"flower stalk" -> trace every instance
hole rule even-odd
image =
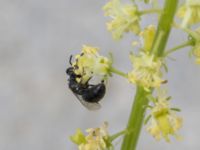
[[[153,13],[161,13],[163,11],[160,9],[146,9],[148,10],[143,10],[138,13],[141,15],[143,15]]]
[[[125,78],[127,78],[127,74],[113,67],[111,67],[110,70],[111,73],[114,73]]]
[[[170,49],[168,51],[167,49],[164,55],[165,56],[167,56],[172,53],[183,48],[187,47],[188,46],[192,46],[194,42],[193,40],[188,40],[190,41],[187,41]]]
[[[144,88],[138,86],[137,89],[132,108],[127,127],[128,132],[129,131],[133,131],[129,133],[131,134],[126,134],[124,137],[123,142],[121,148],[121,150],[136,150],[136,148],[140,133],[144,120],[145,112],[148,105],[148,99],[145,97],[153,91],[153,89],[149,92],[144,90]],[[158,27],[150,53],[156,56],[156,57],[160,57],[163,56],[166,44],[168,40],[169,35],[173,21],[174,15],[176,11],[178,0],[166,0],[164,6],[164,8],[159,21]]]

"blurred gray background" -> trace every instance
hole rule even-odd
[[[107,85],[107,92],[105,97],[101,102],[102,107],[99,111],[91,112],[84,108],[68,88],[67,78],[65,74],[66,67],[69,67],[68,60],[70,55],[78,53],[83,44],[89,44],[101,48],[102,55],[107,55],[110,50],[114,56],[114,65],[125,72],[131,69],[131,65],[128,59],[129,50],[133,50],[130,43],[135,39],[131,34],[127,34],[122,41],[118,42],[112,41],[111,34],[106,31],[105,23],[108,19],[103,16],[102,6],[108,1],[106,0],[44,0],[0,0],[0,150],[75,150],[76,148],[69,140],[69,136],[73,134],[77,128],[84,129],[101,125],[103,121],[109,121],[109,133],[114,133],[125,128],[131,108],[132,98],[135,92],[135,88],[122,78],[117,76],[110,79]],[[181,115],[184,119],[184,125],[180,132],[183,137],[183,141],[177,142],[172,137],[172,142],[169,144],[163,141],[157,142],[143,129],[137,150],[200,150],[200,111],[199,107],[200,103],[200,66],[195,65],[193,60],[188,58],[188,48],[172,55],[177,61],[168,60],[169,71],[166,77],[169,81],[168,83],[169,93],[173,98],[172,104],[182,109]],[[187,39],[185,34],[177,31],[173,33],[168,45],[169,48]],[[156,16],[143,18],[142,27],[146,26],[150,23],[156,23]],[[119,149],[120,143],[115,148]]]

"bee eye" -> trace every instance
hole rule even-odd
[[[70,75],[71,69],[72,68],[68,68],[66,71],[66,74]]]

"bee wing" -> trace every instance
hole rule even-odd
[[[88,110],[93,111],[97,110],[101,108],[101,105],[98,103],[91,103],[84,100],[81,95],[75,94],[74,92],[74,94],[83,106],[87,108]]]

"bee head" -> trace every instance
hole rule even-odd
[[[74,71],[73,67],[69,67],[66,71],[66,74],[70,76],[74,75],[75,74]]]

